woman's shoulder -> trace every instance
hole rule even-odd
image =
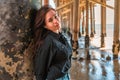
[[[46,40],[53,41],[54,37],[52,37],[52,36],[49,32],[45,39]]]
[[[50,30],[47,36],[46,35],[46,40],[54,41],[55,40],[59,38],[59,34],[55,33],[51,31]]]
[[[44,44],[51,45],[57,44],[56,43],[56,41],[59,41],[59,34],[53,32],[49,30],[48,31],[46,37],[44,39]]]
[[[48,44],[53,44],[54,43],[56,39],[53,35],[49,34],[48,34],[44,40],[45,43]]]

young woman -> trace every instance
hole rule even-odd
[[[60,26],[60,21],[56,13],[56,10],[50,6],[48,5],[44,5],[46,6],[43,6],[38,10],[35,21],[35,25],[34,30],[35,36],[34,40],[35,44],[35,49],[34,66],[34,71],[36,79],[37,80],[70,80],[69,74],[69,70],[71,66],[71,56],[72,50],[68,43],[66,39],[62,34],[60,31],[61,25]]]

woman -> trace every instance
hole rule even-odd
[[[68,72],[71,66],[71,55],[72,51],[67,41],[60,31],[61,26],[60,25],[60,21],[57,15],[56,14],[56,10],[51,7],[52,6],[46,5],[44,6],[43,6],[38,10],[35,21],[35,29],[34,27],[35,32],[35,36],[34,40],[35,44],[35,49],[34,66],[34,71],[36,79],[37,80],[70,80],[69,74]]]

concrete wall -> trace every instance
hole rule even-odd
[[[30,16],[32,8],[31,7],[31,3],[29,1],[31,0],[0,0],[0,80],[33,80],[32,67],[32,51],[33,51],[30,45],[32,37],[32,31],[31,33],[32,27],[31,29],[32,25],[31,16]]]

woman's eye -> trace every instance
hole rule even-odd
[[[59,20],[59,18],[56,14],[55,19]]]
[[[54,19],[57,19],[58,21],[58,16],[56,15],[54,16],[49,19],[48,18],[48,22],[53,22]]]
[[[55,16],[55,20],[57,17],[58,16]]]
[[[51,18],[50,17],[49,22],[52,22],[54,20]]]

